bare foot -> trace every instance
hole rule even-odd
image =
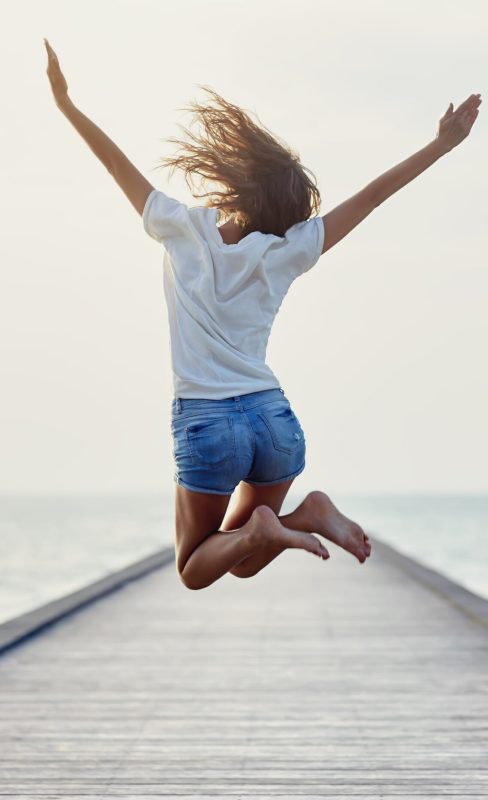
[[[325,560],[329,558],[330,554],[317,537],[310,533],[291,529],[283,526],[272,509],[265,505],[260,505],[255,508],[251,516],[241,530],[247,529],[257,545],[268,544],[283,548],[297,548],[306,550]]]
[[[360,526],[342,514],[324,492],[316,490],[308,494],[293,514],[302,515],[306,529],[318,533],[352,554],[362,563],[369,557],[371,550],[371,545],[368,537]]]

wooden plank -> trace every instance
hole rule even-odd
[[[87,800],[97,798],[233,798],[315,800],[325,797],[398,798],[484,798],[488,795],[487,728],[488,631],[483,621],[483,602],[469,606],[463,593],[434,581],[407,558],[374,541],[372,558],[363,566],[332,545],[330,562],[322,562],[305,553],[289,550],[251,580],[241,580],[229,575],[204,591],[185,590],[174,568],[150,574],[70,616],[6,652],[0,661],[0,797]]]
[[[112,573],[78,590],[0,624],[0,653],[31,635],[35,634],[54,622],[111,592],[120,588],[128,582],[144,576],[155,569],[162,567],[174,560],[174,547],[168,547]]]
[[[488,601],[455,582],[446,576],[400,553],[385,542],[376,540],[376,551],[381,553],[403,571],[442,596],[450,603],[458,608],[475,621],[488,627]]]

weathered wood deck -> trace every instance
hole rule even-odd
[[[206,590],[191,593],[178,580],[173,563],[78,611],[4,654],[0,661],[1,715],[0,796],[16,798],[184,798],[309,798],[354,796],[364,798],[486,798],[488,794],[488,629],[483,622],[483,601],[464,612],[455,598],[434,585],[430,587],[385,548],[377,545],[368,564],[362,566],[332,546],[329,563],[302,552],[287,552],[253,579],[240,580],[230,575]]]

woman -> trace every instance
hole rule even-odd
[[[454,111],[452,102],[439,123],[436,138],[324,216],[309,216],[319,208],[320,194],[296,155],[240,109],[209,89],[216,106],[193,105],[206,134],[199,138],[190,133],[193,144],[183,143],[183,154],[162,162],[184,170],[186,179],[196,174],[220,184],[223,191],[212,191],[207,205],[190,208],[153,187],[108,137],[72,103],[56,54],[45,38],[48,61],[47,71],[56,104],[118,183],[142,219],[146,232],[164,246],[164,286],[169,318],[174,392],[171,423],[175,463],[176,567],[183,584],[192,590],[206,587],[228,572],[242,578],[253,576],[285,549],[299,547],[327,560],[329,553],[315,533],[349,551],[363,564],[371,552],[371,542],[360,526],[343,515],[323,491],[311,491],[291,514],[277,517],[293,479],[305,468],[305,441],[303,431],[275,375],[265,363],[266,346],[273,320],[293,280],[316,264],[318,258],[346,235],[385,200],[467,137],[479,111],[480,95],[472,95]],[[236,508],[225,518],[234,487],[239,486]]]

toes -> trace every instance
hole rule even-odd
[[[331,556],[328,551],[322,544],[319,539],[311,534],[312,538],[314,539],[314,543],[316,546],[313,551],[316,555],[323,559],[327,559]]]
[[[326,559],[330,557],[330,555],[328,551],[322,544],[319,540],[317,540],[318,544],[318,555],[323,558]]]
[[[363,533],[363,549],[366,556],[368,558],[371,552],[371,545],[368,534]]]
[[[369,539],[365,534],[364,537],[363,546],[360,552],[363,557],[362,559],[359,559],[362,563],[370,556],[371,552],[371,542],[370,544]]]

